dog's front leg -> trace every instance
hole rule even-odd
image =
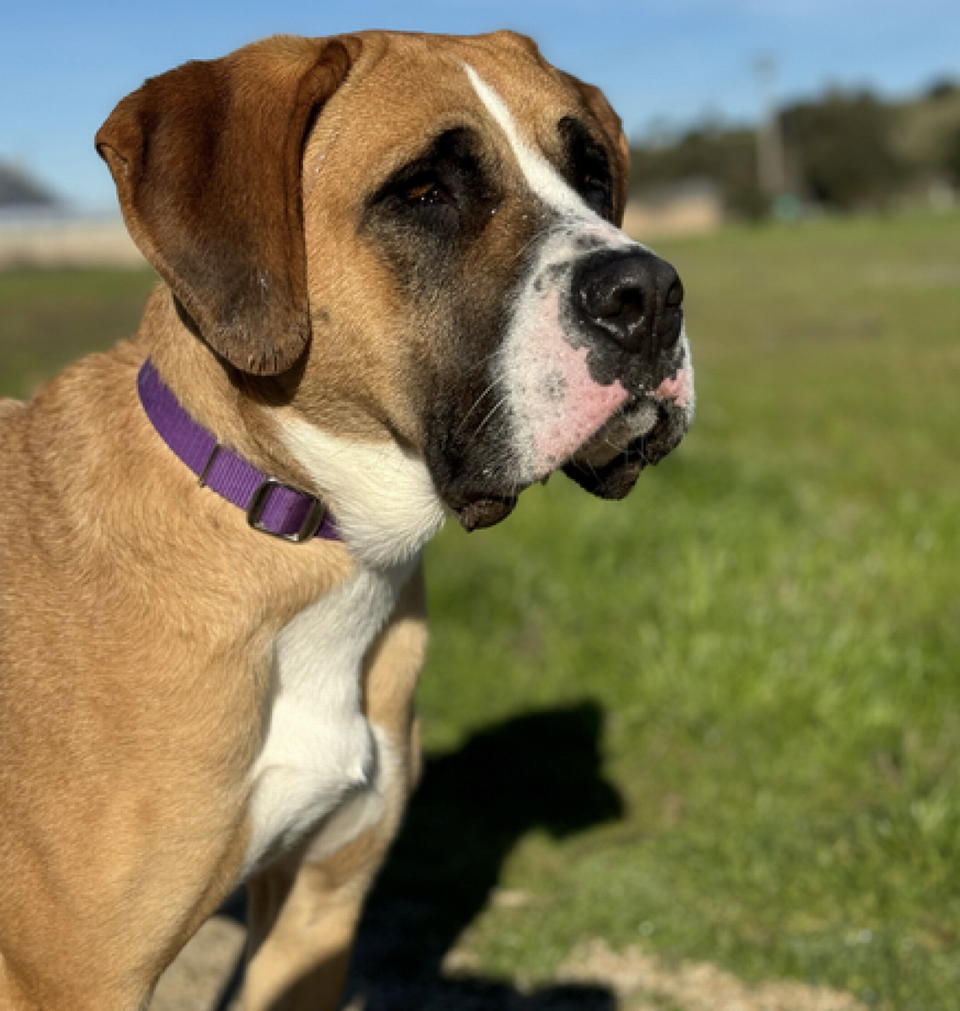
[[[418,569],[404,590],[393,618],[371,647],[364,669],[364,710],[371,725],[386,746],[381,752],[382,767],[378,793],[379,818],[350,841],[326,855],[331,827],[322,828],[316,839],[248,882],[249,908],[248,962],[244,994],[244,1011],[336,1011],[348,969],[354,936],[367,891],[397,830],[404,806],[419,772],[419,738],[413,711],[413,695],[425,652],[426,628],[422,574]]]
[[[348,969],[352,945],[365,891],[362,882],[338,881],[336,871],[315,863],[302,863],[298,869],[272,869],[260,875],[248,886],[250,934],[248,944],[251,955],[247,968],[243,1006],[246,1011],[336,1011]]]

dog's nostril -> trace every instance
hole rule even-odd
[[[629,319],[638,318],[642,316],[644,305],[643,295],[639,288],[625,288],[619,294],[619,307],[615,315],[621,318]]]
[[[644,303],[643,295],[639,288],[625,288],[593,286],[584,290],[582,301],[583,307],[594,322],[601,326],[630,326],[643,319]]]

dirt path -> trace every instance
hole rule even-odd
[[[367,931],[361,942],[357,967],[348,989],[346,1011],[666,1011],[866,1011],[866,1007],[847,994],[793,981],[779,981],[750,986],[711,963],[681,963],[677,966],[635,947],[616,953],[601,940],[588,941],[575,949],[561,967],[553,984],[533,989],[520,988],[502,981],[482,978],[468,970],[474,960],[461,951],[446,958],[440,973],[433,978],[375,978],[364,975],[367,965],[383,961],[384,950],[395,948],[394,938]],[[223,1000],[243,949],[244,930],[233,918],[217,915],[205,925],[161,980],[150,1011],[240,1011],[235,1000]]]

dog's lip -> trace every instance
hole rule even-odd
[[[551,465],[549,469],[534,475],[527,481],[510,484],[509,490],[479,484],[463,488],[440,490],[440,496],[445,506],[469,530],[490,526],[506,517],[515,506],[520,495],[534,484],[545,483],[552,474],[562,471],[586,445],[610,431],[612,426],[624,424],[652,403],[662,409],[665,405],[657,401],[650,390],[639,390],[631,395],[627,401],[595,433],[573,452]],[[501,511],[503,515],[489,521],[477,522],[478,517],[485,520]],[[635,436],[631,435],[628,442],[632,442]]]
[[[629,425],[633,421],[642,413],[649,410],[651,406],[659,410],[668,405],[652,391],[648,389],[640,389],[630,393],[628,397],[620,408],[609,418],[585,444],[592,442],[598,438],[605,438],[611,429]],[[630,439],[635,438],[635,432]],[[575,452],[572,457],[576,456]]]
[[[682,388],[684,369],[677,369],[655,385],[645,386],[631,391],[621,407],[599,430],[602,434],[604,429],[620,420],[631,420],[652,406],[659,412],[666,411],[672,413],[682,412],[686,405],[684,401],[687,392]]]
[[[630,394],[619,412],[620,416],[625,417],[638,413],[642,409],[653,399],[653,395],[649,391],[641,390]],[[615,415],[609,420],[614,421],[617,415]]]
[[[535,483],[545,483],[550,476],[576,461],[578,453],[594,441],[607,439],[615,433],[625,439],[622,447],[611,446],[614,455],[636,451],[645,464],[655,464],[674,447],[658,448],[657,435],[672,425],[684,412],[674,393],[678,379],[675,371],[655,385],[645,385],[631,391],[621,406],[589,439],[566,458],[558,461],[548,470],[523,483],[511,484],[509,490],[477,486],[441,491],[441,500],[468,532],[498,524],[513,511],[522,492]],[[631,423],[653,406],[658,418],[646,433],[631,431]]]
[[[621,455],[640,452],[647,463],[656,463],[671,450],[656,452],[653,447],[660,445],[662,433],[676,429],[682,436],[689,424],[689,414],[674,398],[661,393],[662,382],[654,388],[647,386],[632,391],[620,409],[583,444],[561,467],[586,465],[592,467],[602,466]],[[644,414],[646,423],[641,424]]]

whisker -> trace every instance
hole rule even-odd
[[[486,396],[500,383],[506,382],[508,376],[496,376],[475,401],[471,407],[466,413],[454,433],[454,438],[462,431],[468,419]]]
[[[477,428],[474,434],[476,437],[482,429],[498,410],[507,403],[507,396],[503,396],[500,400],[486,416]]]
[[[538,235],[534,234],[518,251],[511,261],[511,264],[517,262],[521,257],[525,255],[530,248],[535,244],[539,237]]]

